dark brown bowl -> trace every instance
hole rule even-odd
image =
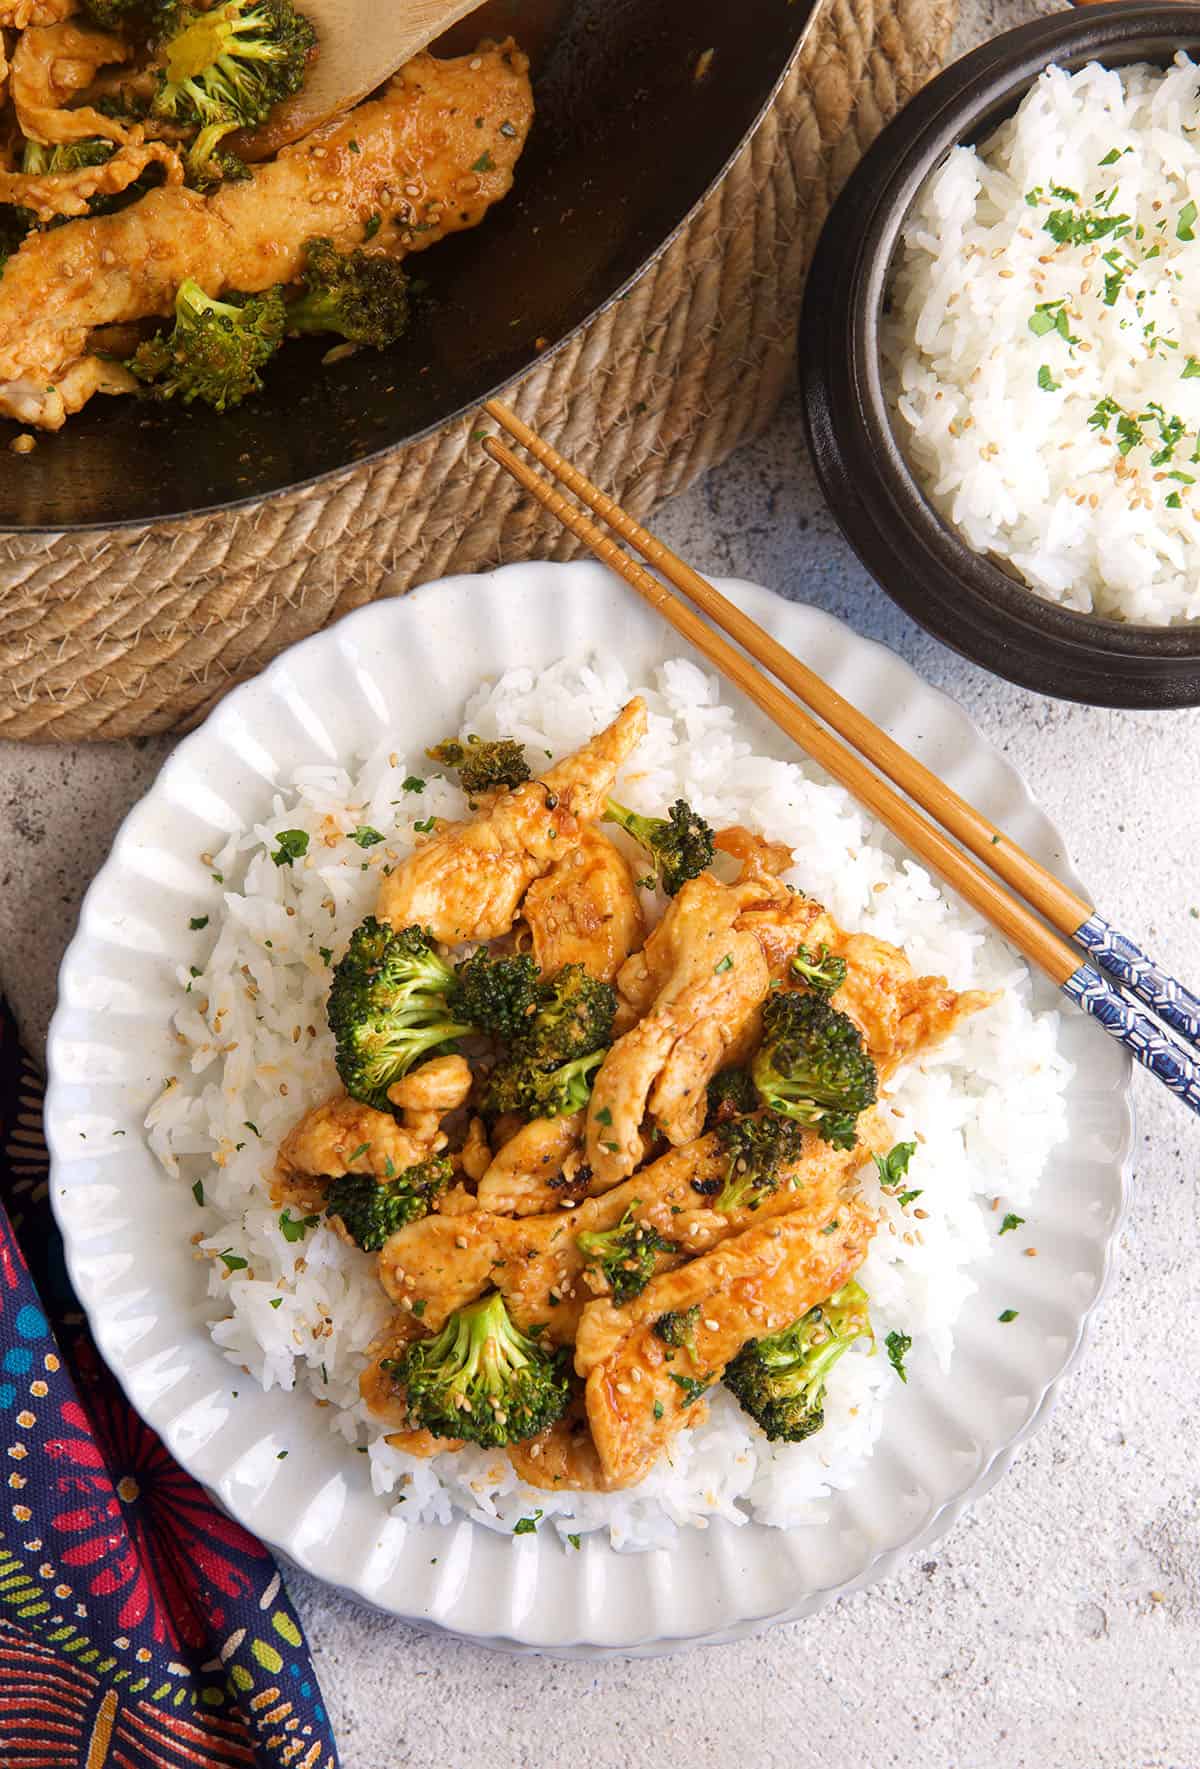
[[[808,281],[801,332],[801,371],[810,444],[824,493],[846,538],[883,589],[931,633],[972,660],[1017,684],[1059,698],[1120,707],[1164,708],[1200,705],[1200,628],[1136,625],[1067,610],[1036,595],[990,559],[971,550],[927,501],[896,443],[883,387],[878,335],[889,275],[904,220],[923,181],[953,145],[981,140],[1013,111],[1046,65],[1168,63],[1179,50],[1200,51],[1200,5],[1124,0],[1040,20],[1011,30],[946,69],[886,129],[851,178],[825,225]]]
[[[0,420],[0,531],[109,526],[201,512],[304,484],[418,438],[477,405],[568,338],[662,251],[738,150],[777,87],[810,21],[817,1],[729,0],[492,0],[457,28],[451,47],[468,48],[484,33],[513,33],[532,55],[537,116],[511,195],[476,229],[447,241],[418,260],[428,294],[408,336],[387,353],[364,351],[332,367],[320,366],[330,340],[291,342],[268,367],[264,394],[225,414],[98,396],[58,434],[19,461],[6,450],[19,428]]]

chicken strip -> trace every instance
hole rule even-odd
[[[570,1159],[581,1150],[585,1126],[584,1111],[551,1119],[535,1119],[524,1125],[495,1154],[477,1186],[477,1198],[481,1209],[504,1215],[528,1215],[555,1209],[561,1199],[571,1199],[581,1164]],[[579,1190],[586,1192],[589,1175],[585,1170]]]
[[[40,223],[59,217],[87,216],[91,198],[121,192],[133,183],[150,163],[161,163],[166,169],[166,183],[172,187],[183,184],[183,166],[176,151],[158,140],[122,146],[104,163],[69,171],[38,174],[0,170],[0,203],[12,204],[31,210]],[[130,386],[137,384],[130,376]]]
[[[503,794],[473,822],[441,828],[383,881],[376,913],[397,928],[417,924],[431,928],[434,938],[448,945],[498,938],[510,931],[529,885],[547,873],[582,836],[582,826],[596,817],[617,773],[647,729],[644,702],[635,697],[606,729],[540,777]]]
[[[584,828],[578,844],[542,878],[530,885],[522,906],[522,918],[530,932],[535,960],[545,976],[552,976],[569,963],[581,963],[594,978],[611,983],[633,952],[642,946],[645,935],[643,917],[633,873],[623,854],[595,828]]]
[[[31,26],[47,26],[63,22],[77,14],[80,9],[80,0],[0,0],[0,28],[23,30]]]
[[[424,1141],[396,1122],[391,1114],[382,1112],[342,1094],[308,1111],[287,1135],[279,1148],[272,1190],[274,1200],[309,1213],[323,1208],[326,1182],[351,1173],[370,1174],[381,1183],[426,1159],[447,1141],[442,1135]],[[332,1218],[333,1226],[345,1235],[338,1218]]]
[[[396,1231],[380,1254],[379,1275],[388,1294],[404,1308],[420,1302],[422,1325],[437,1331],[448,1315],[493,1287],[500,1289],[512,1317],[524,1330],[539,1329],[547,1343],[568,1344],[574,1339],[583,1307],[595,1296],[593,1272],[577,1241],[580,1233],[612,1230],[628,1213],[669,1245],[659,1256],[658,1270],[709,1250],[747,1228],[822,1198],[832,1202],[874,1152],[884,1153],[894,1136],[874,1110],[860,1120],[858,1145],[851,1151],[838,1150],[807,1132],[798,1159],[785,1170],[779,1189],[752,1208],[717,1210],[708,1196],[709,1187],[727,1177],[728,1156],[714,1133],[666,1155],[618,1187],[573,1208],[516,1219],[478,1208],[450,1219],[438,1213]]]
[[[592,1302],[583,1311],[576,1346],[576,1369],[587,1378],[587,1415],[601,1468],[611,1488],[629,1487],[643,1478],[679,1430],[691,1427],[704,1415],[697,1403],[747,1341],[782,1329],[845,1283],[863,1263],[875,1225],[874,1216],[859,1197],[792,1212],[748,1230],[703,1257],[654,1278],[641,1295],[619,1308],[606,1301]],[[662,1315],[698,1305],[701,1309],[689,1347],[669,1347],[654,1330]]]
[[[490,206],[506,195],[533,115],[526,59],[510,42],[443,62],[423,53],[407,64],[383,92],[253,170],[252,178],[223,186],[211,197],[180,188],[150,190],[138,203],[112,216],[96,217],[29,237],[8,261],[0,287],[0,412],[5,411],[4,382],[36,381],[49,385],[85,351],[88,332],[94,327],[172,312],[177,289],[190,276],[213,296],[229,289],[256,291],[297,279],[305,266],[304,242],[316,235],[330,237],[341,251],[371,240],[368,250],[397,258],[480,222]],[[54,428],[63,418],[50,401],[41,423]]]
[[[27,139],[47,146],[98,137],[120,144],[140,139],[140,132],[87,105],[66,109],[69,100],[90,85],[101,66],[128,60],[132,50],[118,37],[65,22],[25,29],[17,44],[11,62],[11,96],[22,133]]]
[[[770,976],[756,938],[734,927],[743,904],[737,892],[704,872],[683,886],[647,944],[646,972],[657,990],[647,1015],[613,1044],[598,1072],[589,1104],[587,1157],[596,1189],[615,1184],[632,1171],[641,1157],[641,1124],[648,1111],[671,1143],[678,1146],[698,1136],[704,1121],[707,1084],[741,1040],[769,989]],[[620,973],[623,990],[627,965]]]
[[[585,1393],[581,1387],[559,1419],[536,1437],[507,1446],[509,1458],[518,1476],[528,1484],[543,1490],[606,1491],[609,1487],[587,1422]]]
[[[389,1102],[401,1111],[403,1125],[415,1139],[433,1148],[444,1147],[448,1139],[440,1131],[440,1121],[466,1103],[474,1081],[469,1064],[460,1055],[449,1055],[428,1061],[387,1089]]]

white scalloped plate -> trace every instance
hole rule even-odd
[[[596,565],[523,564],[481,577],[452,579],[367,608],[294,648],[228,699],[174,752],[151,791],[126,820],[83,905],[80,928],[64,960],[49,1044],[52,1193],[73,1280],[104,1355],[136,1407],[178,1458],[242,1523],[303,1569],[396,1615],[511,1649],[577,1654],[664,1652],[688,1642],[723,1640],[816,1611],[839,1594],[887,1574],[905,1554],[933,1539],[1005,1469],[1078,1351],[1086,1318],[1101,1293],[1123,1200],[1122,1169],[1132,1136],[1125,1054],[1070,1009],[1063,1016],[1063,1047],[1077,1069],[1069,1092],[1070,1135],[1037,1193],[1038,1260],[1020,1260],[1006,1244],[975,1273],[980,1285],[961,1316],[950,1378],[913,1383],[890,1398],[883,1437],[856,1487],[829,1502],[827,1523],[788,1532],[716,1522],[706,1531],[684,1530],[673,1550],[623,1556],[592,1536],[574,1553],[547,1532],[509,1539],[468,1522],[399,1528],[370,1491],[365,1461],[318,1426],[315,1412],[276,1390],[241,1408],[229,1404],[229,1366],[207,1336],[203,1268],[192,1259],[186,1210],[142,1140],[143,1115],[175,1060],[171,1030],[179,929],[219,893],[196,856],[219,846],[228,828],[264,814],[271,790],[297,766],[371,750],[384,728],[415,749],[452,724],[477,681],[516,664],[537,668],[599,646],[616,647],[635,680],[687,647],[614,577]],[[739,582],[724,591],[1070,884],[1080,888],[1055,832],[1012,769],[950,701],[921,683],[905,664],[826,615]],[[786,756],[786,740],[735,695],[757,748]],[[1012,1304],[1020,1320],[998,1335],[995,1316]]]

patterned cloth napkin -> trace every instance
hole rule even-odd
[[[16,1769],[337,1769],[337,1753],[301,1628],[267,1549],[211,1503],[133,1411],[96,1351],[66,1274],[60,1240],[49,1208],[40,1078],[21,1049],[9,1008],[0,998],[0,1765]]]

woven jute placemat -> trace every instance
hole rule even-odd
[[[469,419],[318,486],[228,513],[133,530],[0,536],[0,737],[45,741],[109,739],[181,729],[289,644],[382,594],[398,594],[415,584],[528,556],[569,559],[580,547],[482,455]],[[957,0],[824,0],[822,14],[768,114],[720,185],[626,299],[616,303],[508,394],[519,413],[635,514],[644,516],[763,427],[774,410],[791,368],[804,272],[832,198],[879,130],[942,64]]]

